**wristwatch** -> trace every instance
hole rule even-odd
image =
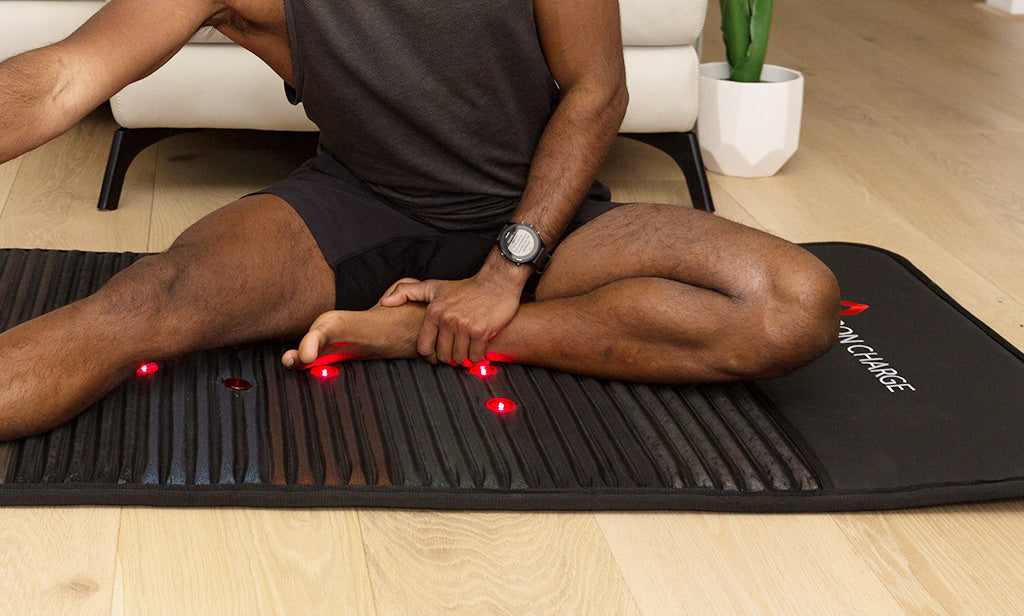
[[[537,229],[526,223],[516,222],[509,224],[503,228],[498,237],[498,246],[502,255],[510,261],[518,265],[533,265],[538,273],[543,271],[547,266],[550,260],[550,255]]]

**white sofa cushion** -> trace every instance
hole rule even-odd
[[[0,5],[0,59],[61,40],[71,33],[101,7],[106,0],[1,0]],[[660,46],[695,45],[703,28],[707,0],[620,0],[623,45]],[[214,43],[231,44],[230,40],[213,28],[202,28],[190,42],[206,44]]]
[[[72,33],[104,5],[106,0],[0,0],[0,60],[62,40]],[[189,42],[195,44],[223,43],[234,44],[213,27],[199,29]]]
[[[663,46],[696,45],[704,26],[707,4],[707,0],[619,0],[623,41],[625,46]]]
[[[620,131],[629,133],[688,132],[695,126],[698,108],[699,60],[696,49],[691,46],[669,47],[624,47],[627,84],[630,95],[630,101]]]
[[[125,88],[110,100],[116,122],[126,128],[166,127],[173,128],[215,128],[308,131],[317,130],[316,126],[307,118],[301,105],[293,106],[287,100],[281,78],[256,56],[236,45],[188,45],[152,75]]]
[[[627,46],[664,46],[695,45],[701,34],[705,20],[707,0],[619,0],[622,29],[623,44]],[[199,43],[232,43],[229,39],[211,27],[199,32],[192,42]]]
[[[190,45],[181,51],[162,68],[148,78],[127,87],[110,100],[117,123],[127,128],[157,127],[286,130],[317,130],[306,117],[301,106],[292,106],[286,101],[281,79],[261,61],[240,47],[225,45]],[[688,46],[670,47],[624,47],[630,103],[622,127],[622,132],[686,132],[694,127],[697,109],[698,60],[695,48]]]
[[[0,5],[0,60],[7,58],[20,53],[54,43],[67,37],[104,5],[103,0],[1,0]]]

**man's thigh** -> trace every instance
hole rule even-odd
[[[144,312],[177,321],[185,338],[196,338],[190,346],[232,344],[244,341],[301,335],[317,316],[334,306],[334,273],[325,261],[306,224],[286,202],[273,195],[261,194],[242,198],[208,215],[183,232],[167,252],[143,259],[111,281],[114,292],[132,294],[132,288],[151,290],[140,292],[140,301],[166,301],[167,307],[151,307]]]
[[[628,278],[655,277],[670,279],[735,297],[747,294],[753,285],[764,284],[769,270],[780,263],[791,262],[795,270],[807,265],[815,259],[798,247],[777,237],[705,212],[682,206],[646,204],[627,204],[602,214],[566,236],[556,249],[550,266],[541,278],[537,291],[537,300],[581,295],[611,282]]]

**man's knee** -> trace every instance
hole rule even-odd
[[[753,316],[756,339],[746,346],[735,369],[747,378],[768,378],[781,376],[809,363],[823,355],[836,344],[838,338],[840,297],[838,284],[832,272],[816,258],[801,250],[802,254],[765,269],[765,281],[746,306]]]
[[[190,292],[185,283],[187,264],[178,254],[162,253],[144,257],[116,275],[92,298],[94,304],[108,314],[113,314],[128,319],[144,319],[155,326],[190,300],[186,297]]]
[[[776,269],[773,296],[770,302],[773,310],[766,320],[767,339],[774,349],[775,361],[769,363],[770,371],[774,377],[785,374],[814,360],[823,355],[837,343],[840,315],[840,296],[839,287],[834,275],[824,264],[808,253],[803,253],[801,258]]]

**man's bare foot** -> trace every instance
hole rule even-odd
[[[349,359],[393,359],[418,357],[416,346],[418,333],[421,327],[425,311],[425,303],[407,303],[397,307],[384,307],[379,304],[366,311],[331,311],[323,314],[315,320],[301,342],[298,349],[289,350],[282,356],[282,362],[287,368],[302,369],[314,363],[329,363]],[[388,295],[398,283],[419,282],[411,278],[403,278],[390,287],[384,296]]]

